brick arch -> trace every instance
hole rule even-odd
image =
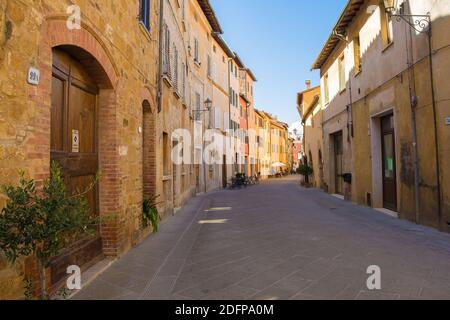
[[[155,119],[156,115],[155,110],[156,110],[155,105],[156,103],[148,87],[144,87],[141,93],[142,123],[142,171],[143,193],[144,197],[152,197],[156,195],[156,123]]]
[[[52,48],[60,46],[72,46],[81,50],[77,51],[73,49],[73,53],[87,68],[89,72],[90,67],[94,78],[101,88],[115,88],[118,80],[118,70],[111,55],[98,34],[87,24],[83,22],[80,29],[69,30],[66,25],[67,16],[48,16],[42,26],[41,30],[42,40],[40,43],[40,54],[45,62],[51,61],[51,52]]]

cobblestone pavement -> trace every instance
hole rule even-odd
[[[79,299],[284,299],[450,299],[450,236],[431,229],[393,218],[368,208],[357,206],[313,189],[306,190],[299,186],[297,177],[265,182],[257,186],[235,191],[220,191],[194,198],[180,211],[161,226],[160,231],[129,252],[74,297]],[[368,291],[366,281],[369,276],[366,272],[369,265],[379,265],[382,273],[382,291]]]

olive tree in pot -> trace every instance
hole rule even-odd
[[[26,179],[23,171],[20,172],[20,182],[18,186],[7,185],[2,188],[8,199],[7,203],[0,213],[0,248],[4,253],[9,262],[14,263],[19,257],[30,256],[36,256],[39,273],[40,289],[40,298],[44,300],[49,299],[45,269],[47,268],[52,258],[58,256],[63,249],[75,241],[96,233],[97,218],[92,215],[85,195],[92,189],[99,179],[98,173],[88,188],[82,191],[70,192],[65,187],[60,166],[54,161],[51,165],[51,177],[44,182],[43,187],[38,189],[34,180]]]
[[[309,178],[313,173],[313,168],[306,164],[302,164],[298,169],[298,173],[302,175],[304,177],[303,184],[304,186],[308,187],[312,186],[311,185]]]

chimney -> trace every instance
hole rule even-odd
[[[310,89],[311,87],[311,81],[310,80],[306,80],[305,82],[306,86],[306,89]]]

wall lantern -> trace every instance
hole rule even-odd
[[[388,14],[391,14],[395,12],[397,5],[397,1],[399,0],[383,0],[385,9]]]
[[[204,103],[206,110],[206,111],[210,111],[212,107],[212,101],[208,98]]]

